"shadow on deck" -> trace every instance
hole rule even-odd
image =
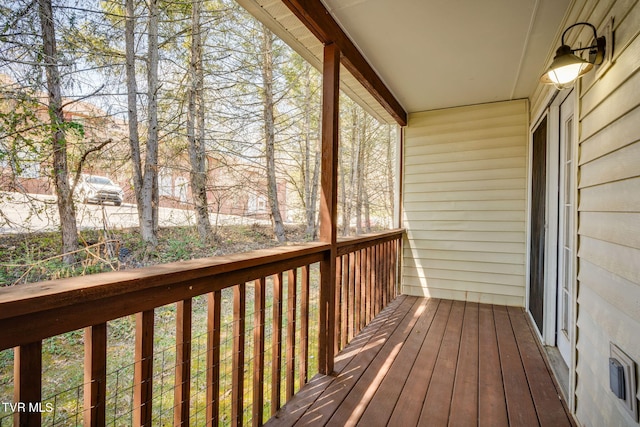
[[[265,425],[272,426],[295,425],[318,425],[409,426],[420,425],[555,426],[574,425],[524,312],[519,308],[404,296],[400,296],[381,312],[337,357],[334,376],[317,375]]]

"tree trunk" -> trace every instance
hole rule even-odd
[[[211,230],[207,194],[207,184],[206,153],[204,139],[204,95],[201,28],[200,21],[200,12],[203,3],[199,0],[194,0],[192,7],[191,50],[191,56],[189,73],[190,85],[188,95],[187,132],[189,147],[189,155],[191,166],[191,186],[196,213],[197,228],[201,241],[205,242],[209,237]]]
[[[73,252],[78,249],[78,239],[75,208],[68,177],[67,145],[63,126],[64,120],[62,108],[62,98],[60,84],[60,75],[57,63],[57,53],[53,15],[51,0],[38,0],[40,21],[42,30],[43,52],[47,80],[48,94],[48,111],[51,123],[53,160],[53,171],[61,228],[63,262],[72,263],[76,260]]]
[[[357,143],[358,151],[357,149],[358,158],[356,172],[356,234],[362,234],[363,230],[363,207],[365,196],[365,169],[366,167],[365,162],[366,140],[367,129],[366,128],[366,117],[362,116],[359,116],[361,126]]]
[[[388,213],[391,220],[391,227],[394,227],[393,219],[395,210],[394,203],[395,205],[394,183],[393,168],[394,161],[393,154],[393,150],[391,134],[391,127],[392,126],[388,125],[387,142],[388,142],[387,149],[387,182],[389,194],[389,206]]]
[[[153,247],[157,246],[158,212],[159,195],[158,188],[158,105],[157,99],[158,95],[158,23],[159,19],[158,0],[148,0],[149,12],[148,41],[148,73],[147,77],[148,93],[148,125],[146,151],[141,197],[142,201],[142,213],[141,232],[143,240]]]
[[[134,0],[126,0],[125,39],[126,72],[127,88],[128,116],[129,140],[130,151],[133,169],[133,174],[132,178],[137,207],[138,217],[142,235],[143,213],[142,186],[142,167],[138,127],[137,96],[137,83],[135,69],[135,11]]]
[[[275,172],[275,136],[273,83],[273,70],[274,66],[272,48],[273,41],[271,33],[266,26],[262,25],[262,46],[263,58],[262,63],[263,97],[264,105],[263,112],[265,131],[265,149],[267,180],[267,187],[268,201],[270,206],[272,223],[276,237],[279,242],[283,242],[286,240],[283,223],[279,207],[277,182]]]
[[[310,72],[310,66],[307,62],[305,65],[303,78],[305,82],[303,127],[304,137],[304,163],[303,167],[304,183],[304,197],[306,228],[305,235],[310,239],[315,239],[317,236],[317,213],[316,209],[318,197],[318,192],[320,165],[320,151],[318,145],[319,141],[316,137],[312,144],[311,131],[312,95]]]

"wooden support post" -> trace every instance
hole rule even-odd
[[[152,418],[153,378],[153,352],[154,330],[154,309],[136,314],[135,360],[134,375],[134,397],[133,422],[135,426],[151,426]]]
[[[219,425],[220,389],[220,349],[221,327],[221,291],[215,291],[208,296],[207,335],[207,359],[206,363],[207,369],[207,391],[206,395],[207,409],[206,422],[208,427],[215,427]]]
[[[310,270],[309,266],[302,266],[302,273],[301,296],[301,308],[300,347],[300,389],[308,382],[308,346],[309,324],[309,300],[310,278]]]
[[[323,80],[322,131],[321,199],[320,204],[320,241],[331,244],[331,248],[325,255],[320,265],[321,272],[320,303],[319,372],[327,375],[333,373],[334,363],[335,321],[335,297],[337,222],[337,191],[339,86],[340,51],[335,44],[329,44],[324,47]]]
[[[266,282],[265,278],[260,278],[255,281],[255,287],[254,328],[254,350],[253,393],[253,403],[252,426],[257,427],[262,425],[263,419],[264,385],[264,364],[265,342],[265,294]]]
[[[37,342],[14,348],[14,402],[18,402],[27,405],[27,409],[30,404],[40,405],[42,398],[41,390],[42,370],[42,340]],[[32,426],[37,427],[41,425],[41,411],[29,411],[24,408],[18,408],[14,416],[14,426]]]
[[[293,269],[288,272],[287,289],[287,334],[286,357],[286,393],[287,401],[291,399],[295,392],[295,349],[296,319],[297,303],[296,305],[297,295],[297,269]]]
[[[176,322],[176,366],[174,396],[174,426],[189,425],[190,403],[191,363],[192,318],[192,301],[190,298],[177,303]]]
[[[245,338],[246,291],[244,282],[233,287],[233,340],[232,363],[232,383],[231,426],[243,426],[243,409],[244,375],[245,353]]]
[[[84,339],[84,426],[105,426],[105,420],[107,353],[107,327],[106,322],[85,328]]]
[[[282,348],[281,344],[282,340],[282,302],[283,290],[282,286],[283,278],[282,273],[275,274],[273,285],[273,322],[272,345],[272,363],[271,370],[272,374],[271,399],[271,415],[273,417],[281,405],[281,376]]]

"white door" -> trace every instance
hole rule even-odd
[[[558,202],[557,287],[556,344],[566,364],[570,366],[570,355],[572,327],[572,303],[575,253],[574,228],[575,195],[576,127],[574,116],[574,96],[569,95],[560,106],[559,135],[559,165]]]

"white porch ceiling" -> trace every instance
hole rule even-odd
[[[570,0],[320,0],[407,111],[412,112],[530,97],[551,53],[557,46],[552,47]]]

